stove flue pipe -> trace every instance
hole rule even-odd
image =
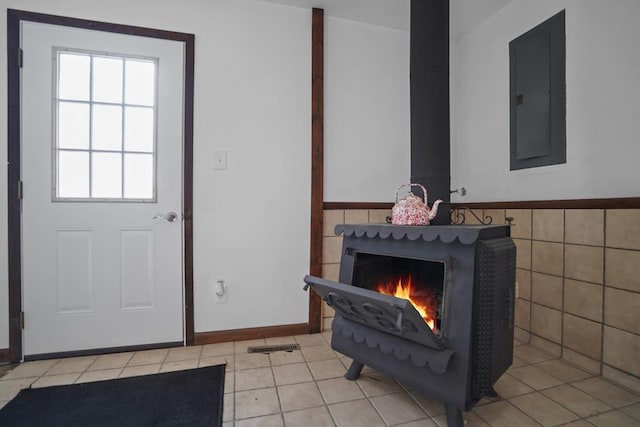
[[[430,205],[438,198],[444,201],[431,224],[449,224],[450,181],[450,123],[449,100],[449,0],[411,0],[410,59],[411,150],[411,182],[422,184],[428,190],[428,201]]]

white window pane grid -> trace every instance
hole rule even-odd
[[[89,119],[90,117],[89,104],[59,101],[58,106],[58,147],[69,149],[89,149],[90,145],[90,133],[89,135],[90,125]]]
[[[122,107],[118,105],[112,105],[94,104],[92,107],[92,119],[91,123],[92,147],[95,150],[121,151],[122,147]]]
[[[122,154],[116,153],[92,152],[91,186],[92,196],[97,198],[116,199],[122,197]]]
[[[92,77],[92,99],[97,102],[118,103],[122,103],[123,83],[123,58],[107,58],[94,56],[92,59],[93,70]]]
[[[56,126],[53,200],[108,201],[155,201],[156,166],[155,138],[156,126],[156,60],[133,58],[60,49],[53,53],[56,60],[54,100],[56,107]]]
[[[155,103],[155,67],[153,63],[147,61],[131,60],[129,59],[125,61],[125,102],[128,104],[148,106],[153,106]]]
[[[59,98],[71,100],[85,101],[89,101],[90,97],[90,57],[86,55],[80,55],[72,53],[61,53],[59,56],[59,63],[60,70],[59,75],[58,94]]]
[[[125,198],[142,199],[151,198],[153,194],[153,181],[149,178],[153,176],[154,163],[152,154],[131,154],[129,153],[124,155],[124,174],[125,178],[124,193]]]
[[[72,198],[85,198],[89,197],[89,156],[87,152],[83,151],[60,151],[58,156],[59,172],[58,178],[59,184],[59,197]]]
[[[153,153],[154,137],[153,132],[154,128],[153,124],[154,120],[154,110],[149,107],[125,107],[124,143],[125,151],[136,151],[148,153]]]

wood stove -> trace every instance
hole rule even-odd
[[[345,376],[354,381],[365,364],[386,374],[445,404],[448,426],[463,427],[462,410],[470,410],[484,395],[494,395],[493,385],[513,362],[513,320],[515,293],[515,249],[508,226],[401,226],[385,224],[337,225],[335,233],[344,235],[338,283],[307,275],[305,288],[312,287],[336,312],[332,327],[332,348],[352,358],[353,362]]]

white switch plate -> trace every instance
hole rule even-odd
[[[226,150],[214,150],[214,170],[226,170],[227,168],[227,154]]]

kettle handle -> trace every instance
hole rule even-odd
[[[399,186],[396,190],[395,197],[395,203],[398,203],[398,193],[401,188],[406,187],[416,186],[421,188],[423,192],[424,196],[424,202],[426,205],[427,201],[427,191],[423,185],[415,183],[410,183],[408,184],[403,184]]]

